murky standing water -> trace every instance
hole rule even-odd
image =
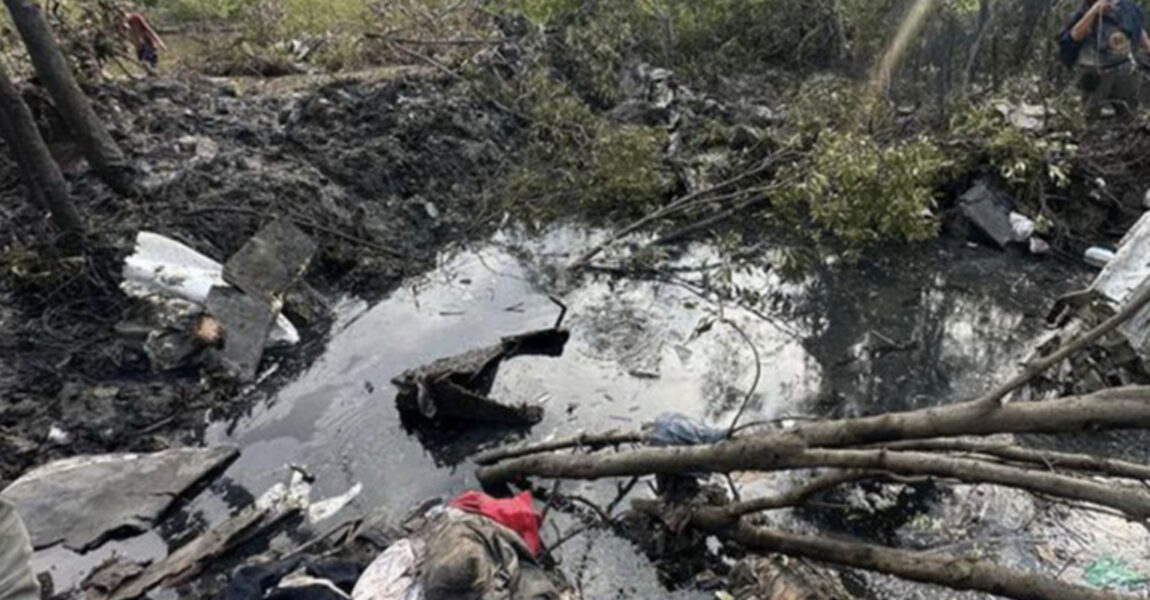
[[[188,523],[213,524],[225,518],[231,504],[286,479],[286,464],[299,464],[317,476],[312,498],[330,497],[362,483],[363,491],[344,513],[368,512],[383,504],[399,515],[427,498],[453,495],[475,486],[474,466],[466,457],[479,447],[524,436],[532,439],[612,428],[636,428],[663,412],[676,411],[719,425],[728,425],[751,386],[755,371],[754,353],[735,328],[720,320],[700,335],[699,324],[725,318],[746,332],[761,356],[762,376],[742,422],[797,416],[851,416],[965,400],[1012,370],[1042,326],[1040,316],[1053,297],[1084,282],[1084,273],[1053,263],[945,242],[900,249],[864,267],[829,268],[798,284],[785,284],[767,270],[755,269],[732,276],[739,287],[774,299],[769,308],[751,310],[709,301],[704,290],[717,270],[696,268],[721,260],[714,248],[693,246],[672,264],[672,276],[656,281],[597,276],[565,282],[562,266],[597,238],[598,233],[559,227],[539,237],[505,233],[478,247],[446,253],[435,271],[412,280],[373,307],[345,301],[325,352],[307,371],[241,420],[211,425],[207,443],[240,445],[242,454],[217,483],[181,511]],[[553,325],[558,311],[547,295],[555,294],[570,308],[565,324],[573,334],[562,357],[518,357],[503,364],[491,396],[505,401],[540,403],[546,419],[529,431],[487,427],[411,432],[399,420],[390,379],[409,368],[495,342],[502,336]],[[611,534],[592,534],[561,548],[564,565],[583,565],[575,576],[588,598],[706,597],[698,594],[668,595],[643,557]],[[605,483],[570,483],[563,490],[609,501],[615,488]]]

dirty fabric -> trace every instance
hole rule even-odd
[[[450,501],[449,505],[466,512],[478,514],[489,518],[518,534],[533,556],[538,556],[540,547],[539,526],[539,517],[534,511],[531,492],[523,492],[513,498],[505,499],[497,499],[477,491],[469,491]]]
[[[420,551],[416,543],[409,539],[402,539],[391,545],[370,564],[354,587],[352,594],[353,600],[418,600],[422,598],[422,589],[416,581]]]
[[[532,551],[527,548],[518,534],[488,518],[466,515],[449,521],[438,528],[429,539],[420,580],[426,600],[550,600],[559,598],[558,591],[534,560]]]
[[[244,566],[235,572],[223,594],[221,600],[259,600],[269,598],[279,598],[283,600],[309,598],[324,598],[331,594],[333,588],[347,598],[355,584],[362,569],[354,564],[335,561],[323,561],[311,562],[302,557],[263,564]],[[311,579],[302,579],[303,575]]]
[[[665,413],[658,416],[654,422],[648,435],[648,442],[655,446],[676,446],[709,444],[716,443],[726,438],[726,431],[708,426],[698,421],[679,413]]]
[[[28,534],[14,506],[0,498],[0,600],[39,600],[40,596],[39,586],[33,575],[30,563],[32,550]]]

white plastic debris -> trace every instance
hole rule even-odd
[[[1044,240],[1038,237],[1031,237],[1029,241],[1029,251],[1035,255],[1043,255],[1049,253],[1051,249],[1050,245]]]
[[[1086,250],[1084,258],[1089,265],[1099,268],[1103,268],[1107,265],[1114,259],[1115,255],[1114,251],[1099,247],[1092,247]]]
[[[278,482],[269,488],[255,500],[255,505],[259,510],[273,511],[288,507],[306,509],[311,504],[309,500],[311,485],[301,471],[297,469],[292,469],[292,474],[289,483]]]
[[[123,270],[121,288],[126,294],[140,298],[146,298],[154,295],[174,297],[203,306],[213,286],[230,287],[224,280],[222,265],[185,245],[162,235],[141,230],[137,235],[135,252],[126,259]],[[299,342],[299,333],[284,315],[279,314],[267,339],[267,346],[284,344],[291,345]]]
[[[1029,240],[1035,232],[1035,225],[1034,221],[1022,214],[1012,211],[1009,215],[1010,224],[1015,236],[1015,241],[1021,242]]]
[[[307,520],[311,523],[317,523],[332,517],[353,500],[362,492],[363,488],[362,483],[357,483],[341,495],[312,503],[307,512]]]
[[[59,445],[66,445],[70,443],[71,437],[68,433],[56,425],[52,425],[49,429],[47,439],[54,444]]]

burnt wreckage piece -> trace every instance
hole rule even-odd
[[[451,419],[517,425],[533,425],[542,420],[543,407],[524,403],[509,405],[488,397],[500,365],[505,360],[519,355],[561,356],[571,332],[560,328],[567,308],[555,298],[550,298],[562,309],[554,327],[505,337],[495,344],[437,360],[424,366],[409,370],[391,380],[398,389],[396,407],[403,413],[430,419]]]

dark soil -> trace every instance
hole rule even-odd
[[[288,217],[316,240],[320,249],[305,280],[328,298],[351,292],[371,299],[389,291],[405,274],[421,272],[443,244],[480,235],[501,212],[485,191],[517,144],[520,126],[513,119],[439,76],[404,77],[370,84],[348,81],[303,92],[238,93],[234,83],[209,80],[156,80],[89,90],[119,141],[141,171],[146,191],[140,198],[118,198],[84,171],[49,106],[35,88],[28,92],[52,147],[69,172],[75,198],[92,227],[84,259],[59,255],[50,223],[28,204],[13,164],[0,167],[0,324],[6,331],[0,342],[0,452],[0,487],[34,464],[71,454],[121,450],[153,450],[195,441],[207,411],[237,413],[238,386],[192,371],[151,374],[145,355],[117,335],[114,327],[137,303],[119,291],[121,262],[131,252],[136,232],[146,229],[172,237],[221,262],[238,249],[262,224],[275,217]],[[278,378],[297,370],[322,346],[327,327],[322,311],[303,294],[304,302],[289,302],[290,315],[303,332],[303,346],[264,359],[282,361]]]

